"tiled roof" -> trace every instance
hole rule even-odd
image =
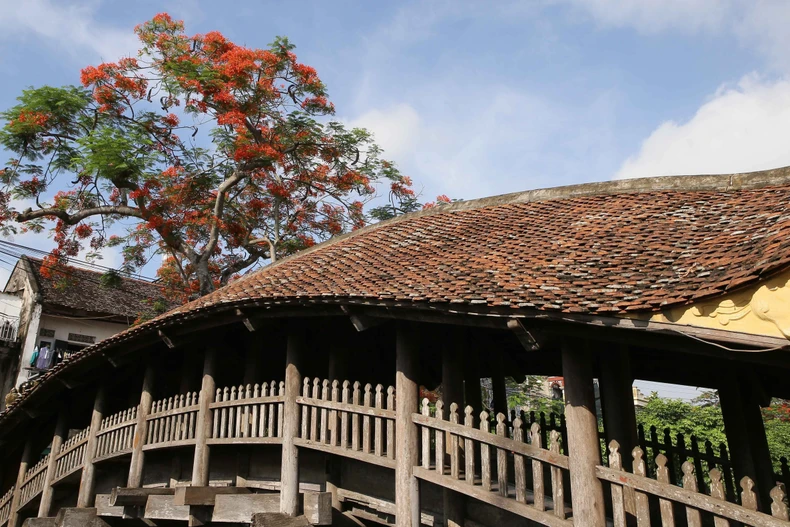
[[[270,266],[176,310],[180,312],[226,302],[242,302],[253,299],[299,299],[324,298],[387,300],[421,303],[502,306],[577,313],[621,313],[647,311],[694,302],[747,284],[790,264],[790,181],[761,188],[695,190],[671,189],[617,193],[628,185],[611,184],[614,192],[539,200],[518,200],[518,196],[451,206],[372,227]]]
[[[360,302],[369,301],[452,308],[467,306],[483,309],[544,311],[621,316],[631,312],[649,312],[718,296],[790,267],[790,167],[764,172],[718,176],[683,176],[618,181],[539,190],[452,204],[389,220],[334,239],[254,272],[212,293],[88,347],[46,373],[39,384],[0,414],[0,425],[28,398],[61,372],[90,357],[173,325],[226,308],[255,304],[290,303],[302,301]]]
[[[86,312],[98,316],[114,316],[127,318],[130,324],[141,314],[153,313],[152,302],[162,297],[160,285],[129,278],[121,278],[117,286],[104,286],[101,282],[102,273],[75,267],[68,267],[66,279],[62,281],[55,281],[41,275],[42,260],[26,256],[41,294],[41,301],[46,306]]]

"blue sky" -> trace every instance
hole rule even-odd
[[[133,26],[164,10],[185,21],[189,34],[218,30],[236,42],[263,48],[278,34],[290,37],[301,60],[315,67],[327,85],[341,120],[371,129],[386,152],[430,199],[437,194],[466,199],[521,190],[625,177],[736,172],[790,165],[790,31],[790,2],[783,0],[538,0],[482,2],[470,0],[394,2],[333,1],[299,2],[166,0],[133,2],[48,0],[0,0],[0,107],[7,109],[25,86],[77,84],[81,67],[136,52]],[[49,249],[46,237],[22,236],[15,241]],[[106,252],[105,265],[117,265],[118,257]]]

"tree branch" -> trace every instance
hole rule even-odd
[[[104,206],[86,209],[80,211],[74,214],[70,214],[63,210],[55,208],[46,208],[34,211],[29,209],[17,214],[16,221],[20,222],[24,222],[40,218],[50,217],[54,217],[59,219],[67,225],[74,225],[89,217],[99,215],[109,215],[114,214],[143,219],[143,214],[141,210],[133,207],[119,205],[117,206]]]

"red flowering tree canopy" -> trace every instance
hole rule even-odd
[[[267,49],[253,49],[232,43],[217,32],[188,36],[182,23],[162,13],[135,29],[142,45],[138,56],[82,69],[81,87],[45,87],[23,91],[18,105],[0,114],[6,124],[0,132],[0,143],[15,156],[0,173],[5,186],[0,195],[0,228],[42,229],[52,221],[57,247],[50,257],[55,260],[75,256],[85,248],[122,247],[126,270],[140,268],[156,253],[168,256],[159,272],[165,282],[192,296],[208,292],[259,261],[272,261],[327,238],[363,226],[369,218],[380,219],[418,208],[410,180],[383,158],[370,133],[330,120],[335,110],[315,69],[298,61],[288,40],[280,37]],[[364,207],[382,185],[390,197],[390,204],[366,211]],[[31,206],[18,211],[20,201]]]

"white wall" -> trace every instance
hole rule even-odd
[[[19,317],[20,312],[22,305],[22,298],[18,296],[2,292],[0,292],[0,314],[13,318]]]
[[[28,335],[23,348],[20,371],[17,380],[17,386],[28,379],[28,372],[24,367],[29,367],[34,348],[43,340],[54,344],[55,340],[68,341],[85,347],[90,344],[74,341],[69,341],[69,333],[75,333],[94,336],[98,342],[114,335],[127,328],[127,325],[115,323],[83,319],[79,317],[68,318],[60,316],[41,314],[41,306],[36,304],[30,324]],[[55,337],[44,337],[40,335],[42,329],[55,330]]]

